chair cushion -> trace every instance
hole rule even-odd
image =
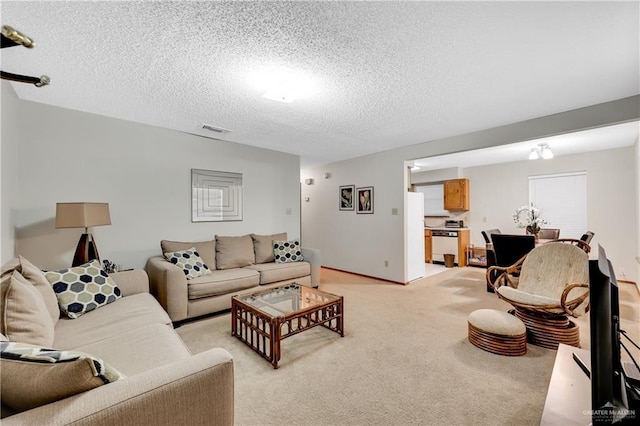
[[[123,377],[118,371],[108,365],[102,360],[80,352],[61,351],[23,343],[9,342],[0,342],[2,379],[0,387],[2,404],[18,412],[26,410],[53,402],[115,381]]]
[[[589,283],[588,254],[581,249],[570,244],[551,242],[536,248],[529,253],[523,262],[518,289],[525,292],[552,299],[558,303],[564,289],[569,283]],[[585,293],[589,289],[583,288],[572,291],[568,300],[575,298]]]
[[[199,242],[184,242],[165,240],[161,240],[161,248],[163,253],[170,252],[175,252],[188,249],[194,247],[210,270],[216,269],[215,250],[216,250],[215,246],[216,242],[215,240]]]
[[[195,247],[190,247],[189,249],[173,252],[167,252],[163,253],[164,257],[171,263],[181,268],[183,272],[188,280],[202,276],[207,275],[211,273],[209,268],[200,256]]]
[[[278,263],[299,262],[304,260],[301,249],[299,239],[288,241],[274,241],[273,243],[275,262]]]
[[[216,236],[216,267],[221,270],[235,268],[241,268],[255,263],[255,258],[253,241],[250,235],[238,236]]]
[[[225,294],[257,286],[260,280],[260,274],[256,271],[244,268],[233,268],[235,269],[218,270],[214,271],[209,275],[188,281],[188,298],[191,300],[200,298]]]
[[[255,263],[258,264],[274,262],[274,253],[273,240],[278,241],[287,240],[287,232],[283,233],[268,235],[262,235],[250,234],[254,245],[255,259]]]
[[[57,297],[60,308],[68,317],[74,319],[86,313],[113,302],[122,297],[120,289],[109,275],[102,269],[99,261],[95,259],[87,263],[76,267],[62,269],[57,271],[48,271],[45,275],[47,279],[52,285]]]
[[[311,267],[309,263],[302,261],[303,262],[283,263],[266,263],[247,266],[243,269],[250,269],[260,272],[260,283],[261,285],[308,276],[311,274]]]
[[[543,296],[516,289],[506,286],[500,286],[497,291],[508,300],[521,304],[525,304],[537,306],[552,305],[560,306],[560,298],[556,299]],[[546,311],[557,313],[564,313],[564,309],[560,308],[550,309]]]
[[[40,292],[23,277],[18,271],[14,270],[12,274],[6,274],[1,278],[0,299],[0,332],[10,340],[19,341],[36,345],[49,346],[53,343],[54,335],[54,325]]]

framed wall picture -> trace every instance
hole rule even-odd
[[[243,185],[242,174],[238,173],[215,171],[196,169],[191,169],[192,181],[192,222],[219,221],[243,221]]]
[[[361,187],[356,189],[356,213],[361,214],[374,214],[374,189],[371,185],[370,187]]]
[[[339,186],[339,210],[346,211],[353,211],[355,207],[354,201],[355,185],[348,185],[344,186]]]

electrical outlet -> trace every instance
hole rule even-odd
[[[387,260],[384,261],[384,266],[387,267],[389,266],[389,261]]]

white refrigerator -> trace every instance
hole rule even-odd
[[[406,278],[407,282],[421,278],[425,276],[425,262],[424,239],[424,194],[420,192],[407,192],[407,210],[405,215],[406,219],[406,233],[405,240],[407,245],[406,250],[407,255]]]

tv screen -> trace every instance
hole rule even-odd
[[[592,424],[596,425],[620,423],[638,424],[639,417],[636,409],[637,403],[637,393],[625,378],[622,367],[621,356],[619,305],[619,291],[612,264],[607,258],[605,251],[600,245],[598,251],[598,259],[589,261],[590,281],[590,324],[592,412]],[[630,408],[630,399],[632,404]]]

